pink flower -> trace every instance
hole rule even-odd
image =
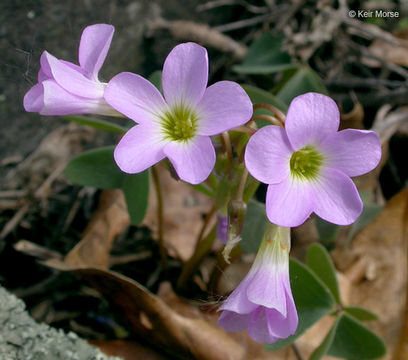
[[[117,115],[116,111],[107,104],[103,97],[106,85],[98,80],[98,73],[103,64],[110,46],[114,31],[114,26],[103,24],[98,24],[86,27],[82,34],[79,49],[79,66],[63,60],[59,60],[45,50],[40,58],[41,66],[38,76],[38,84],[34,85],[26,94],[24,98],[24,109],[29,112],[37,112],[43,115],[61,115],[91,113],[106,115]]]
[[[298,323],[298,317],[290,286],[289,271],[290,228],[282,228],[269,224],[255,260],[248,274],[219,309],[223,311],[218,321],[219,326],[224,327],[227,331],[234,332],[248,329],[248,334],[257,342],[273,343],[278,340],[286,338],[295,333]]]
[[[139,124],[128,131],[116,147],[114,157],[121,170],[127,173],[139,173],[166,157],[171,161],[178,175],[182,180],[194,184],[204,181],[213,169],[215,162],[215,152],[210,137],[241,125],[248,121],[252,114],[252,105],[250,99],[238,84],[228,81],[221,81],[207,88],[208,74],[208,58],[206,49],[194,43],[186,43],[177,46],[171,51],[164,63],[162,78],[163,97],[156,87],[139,75],[124,72],[116,76],[109,82],[104,95],[107,102],[114,108]]]
[[[381,157],[381,147],[378,135],[371,131],[348,129],[337,132],[339,124],[339,111],[335,102],[327,96],[315,93],[308,93],[295,98],[290,105],[286,118],[285,129],[275,126],[269,126],[262,128],[251,137],[246,148],[245,163],[250,173],[259,181],[269,184],[266,199],[266,211],[270,221],[281,226],[292,227],[300,225],[314,212],[323,219],[336,224],[345,225],[353,223],[362,212],[362,203],[356,187],[350,177],[365,174],[376,167]]]

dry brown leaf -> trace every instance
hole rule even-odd
[[[406,294],[407,276],[407,228],[408,218],[407,214],[408,198],[408,189],[405,189],[391,199],[377,218],[357,234],[350,247],[340,247],[333,251],[333,256],[337,267],[349,277],[353,284],[351,295],[351,303],[368,309],[379,315],[379,321],[370,324],[373,330],[383,337],[387,344],[389,350],[385,359],[391,359],[398,341],[401,327]]]
[[[186,317],[181,315],[157,296],[153,294],[136,282],[124,276],[113,272],[100,269],[80,269],[73,272],[79,275],[88,283],[99,291],[112,304],[116,305],[129,325],[128,330],[144,338],[153,345],[163,347],[174,354],[180,356],[184,356],[189,359],[193,358],[205,360],[232,360],[243,359],[244,349],[221,329],[210,324],[206,321],[199,317]]]
[[[395,34],[395,39],[400,40],[398,45],[390,43],[380,39],[376,40],[370,45],[369,50],[374,55],[379,58],[397,65],[408,66],[408,31],[398,32],[400,33]],[[373,60],[372,66],[376,66],[381,65]]]
[[[125,199],[122,190],[104,190],[101,195],[97,211],[93,215],[87,227],[81,240],[65,257],[64,262],[67,266],[76,268],[81,267],[88,267],[107,268],[109,261],[109,255],[113,241],[124,229],[130,225],[130,221],[126,206]]]
[[[134,341],[112,340],[114,341],[90,341],[91,344],[97,347],[105,354],[111,356],[116,356],[120,357],[124,360],[138,360],[142,359],[155,360],[164,360],[168,359],[168,358],[160,354],[153,349],[142,344],[138,342]]]
[[[160,181],[161,189],[163,196],[164,227],[165,231],[164,236],[164,242],[170,254],[179,258],[184,261],[190,258],[194,250],[195,242],[203,223],[203,215],[210,211],[212,204],[212,200],[208,197],[196,191],[184,182],[173,179],[167,169],[162,166],[157,166],[157,170]],[[152,230],[154,238],[157,238],[158,231],[157,202],[156,191],[150,191],[148,210],[143,223]]]
[[[354,103],[353,109],[350,112],[346,113],[341,112],[341,116],[340,129],[338,130],[348,129],[346,128],[362,129],[364,128],[363,124],[364,116],[364,109],[360,102],[359,103],[357,99],[353,99]]]

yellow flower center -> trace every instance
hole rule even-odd
[[[293,153],[290,159],[290,169],[292,176],[303,179],[315,179],[318,174],[324,159],[320,152],[319,152],[313,147],[309,145]]]
[[[173,141],[187,141],[193,138],[196,134],[199,119],[196,113],[190,108],[186,106],[182,105],[176,105],[171,109],[165,112],[160,116],[161,124],[164,135],[166,139]]]

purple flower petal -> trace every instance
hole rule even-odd
[[[218,320],[218,325],[226,330],[230,332],[237,332],[245,330],[248,328],[249,322],[252,314],[251,313],[245,314],[247,315],[238,314],[234,312],[226,310],[224,310],[220,316]]]
[[[262,307],[258,307],[252,314],[249,324],[248,328],[248,332],[249,336],[259,343],[273,343],[280,339],[272,335],[269,330],[270,330],[269,322],[270,320],[267,313],[269,309]]]
[[[108,114],[112,112],[112,109],[107,105],[103,99],[89,99],[74,95],[68,92],[53,80],[46,80],[40,84],[43,88],[43,107],[39,111],[41,115],[66,115],[90,113],[103,114]]]
[[[165,146],[164,151],[166,155],[172,163],[179,177],[183,180],[192,184],[197,184],[203,182],[210,174],[215,164],[216,157],[214,148],[210,138],[201,136],[197,136],[189,142],[171,142]]]
[[[247,289],[251,282],[252,278],[252,272],[250,271],[247,275],[241,282],[231,295],[229,296],[227,300],[223,302],[219,309],[220,310],[225,310],[233,312],[239,314],[246,314],[250,313],[256,309],[258,305],[251,302],[248,298],[248,293]]]
[[[247,289],[247,296],[249,301],[253,303],[264,307],[276,309],[285,318],[287,314],[286,303],[286,291],[283,282],[281,281],[282,273],[277,264],[274,264],[273,261],[277,261],[277,259],[268,259],[272,264],[262,264],[262,266],[253,277]]]
[[[366,173],[374,169],[378,164],[381,158],[381,146],[379,138],[375,132],[371,131],[350,129],[347,129],[336,133],[327,138],[319,147],[324,151],[326,158],[326,166],[337,169],[349,176],[358,176]]]
[[[157,120],[161,111],[167,107],[162,96],[155,86],[141,76],[131,73],[123,72],[111,79],[106,88],[104,96],[108,104],[121,113],[132,119],[138,123],[152,123]]]
[[[34,85],[29,91],[28,91],[24,97],[23,103],[24,109],[28,112],[40,112],[44,105],[44,89],[42,83]]]
[[[163,150],[165,144],[154,126],[147,124],[141,124],[133,127],[124,135],[114,150],[114,159],[121,170],[127,173],[137,173],[145,170],[160,161],[165,157]]]
[[[287,137],[284,129],[276,126],[266,126],[257,131],[250,139],[248,142],[245,153],[245,163],[248,170],[254,178],[262,182],[268,184],[278,183],[285,179],[289,176],[289,163],[291,155],[293,151]]]
[[[290,176],[278,184],[272,184],[268,186],[266,200],[266,209],[267,215],[270,221],[275,224],[286,227],[293,227],[301,225],[310,215],[313,210],[314,201],[312,192],[308,183],[293,178]]]
[[[352,223],[358,218],[362,211],[363,205],[355,185],[349,177],[340,171],[329,168],[324,168],[321,173],[317,182],[313,183],[312,188],[313,196],[315,200],[314,211],[318,216],[330,222],[340,225],[347,225]]]
[[[253,111],[252,103],[245,91],[237,83],[229,81],[220,81],[207,88],[202,99],[198,105],[200,115],[201,119],[198,134],[210,136],[221,133],[242,125],[249,121],[252,115]]]
[[[43,72],[48,76],[50,69],[52,76],[59,85],[67,91],[73,94],[92,99],[102,98],[103,96],[105,86],[101,83],[90,80],[82,74],[71,67],[67,65],[50,54],[46,52],[44,52],[41,60]]]
[[[163,68],[162,77],[162,84],[164,96],[167,103],[171,106],[182,103],[189,106],[195,106],[201,100],[206,88],[208,80],[208,57],[206,49],[195,43],[184,43],[175,47],[166,58]]]
[[[295,151],[307,145],[318,145],[328,136],[333,135],[338,129],[340,116],[338,108],[335,102],[327,96],[316,93],[309,93],[296,97],[291,103],[288,110],[285,123],[288,138]]]
[[[103,24],[96,24],[85,28],[82,34],[79,49],[79,63],[86,72],[89,78],[96,81],[98,80],[98,73],[103,64],[110,46],[115,28],[111,25]]]
[[[294,302],[290,287],[289,278],[288,274],[282,276],[281,280],[287,283],[289,287],[289,290],[286,290],[286,294],[285,298],[287,311],[286,317],[274,309],[267,309],[266,314],[268,319],[269,329],[270,334],[277,338],[286,338],[291,335],[295,333],[298,325],[298,317],[296,308]]]
[[[41,67],[38,73],[38,74],[37,78],[39,84],[40,83],[48,79],[50,79],[50,77],[46,75],[42,68]]]

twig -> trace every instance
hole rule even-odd
[[[246,19],[226,24],[214,27],[213,29],[218,31],[221,32],[226,32],[243,28],[252,26],[257,24],[260,23],[273,20],[275,16],[274,14],[268,13],[269,14],[265,14],[253,17],[249,19]]]
[[[380,39],[395,46],[399,46],[408,41],[403,41],[402,39],[398,39],[388,32],[381,29],[377,26],[372,24],[365,23],[356,19],[353,19],[347,16],[346,16],[343,21],[349,27],[349,31],[354,34],[364,38],[373,39]]]
[[[223,6],[230,5],[240,5],[244,7],[250,12],[257,14],[261,14],[267,12],[268,8],[267,7],[263,7],[255,6],[246,1],[240,0],[213,0],[215,1],[210,1],[204,4],[198,5],[196,8],[197,12],[209,10]]]
[[[164,227],[163,210],[163,199],[161,189],[159,176],[156,168],[152,166],[152,175],[155,188],[157,196],[157,206],[158,228],[158,240],[161,262],[163,269],[167,268],[167,253],[164,244],[163,232],[164,232],[163,225]]]
[[[28,194],[27,190],[7,190],[5,191],[1,191],[0,194],[0,199],[7,198],[5,199],[12,198],[18,198],[26,196]]]
[[[118,256],[110,256],[109,259],[109,267],[113,267],[112,266],[125,264],[130,262],[134,262],[144,260],[149,258],[153,256],[151,251],[144,251],[137,253],[133,254],[129,254]]]
[[[14,245],[14,249],[25,254],[38,258],[42,260],[57,259],[63,259],[63,257],[60,253],[39,245],[35,243],[25,240],[20,240]]]
[[[0,240],[6,237],[21,221],[24,217],[28,211],[30,207],[30,204],[26,204],[20,208],[14,215],[6,224],[3,228],[0,234]]]
[[[175,39],[194,41],[216,49],[226,53],[231,53],[234,59],[235,60],[239,61],[243,59],[248,50],[246,46],[239,43],[230,37],[221,33],[213,28],[211,28],[206,24],[200,24],[188,21],[168,21],[164,19],[160,19],[150,23],[150,28],[153,30],[165,29],[169,31]]]

